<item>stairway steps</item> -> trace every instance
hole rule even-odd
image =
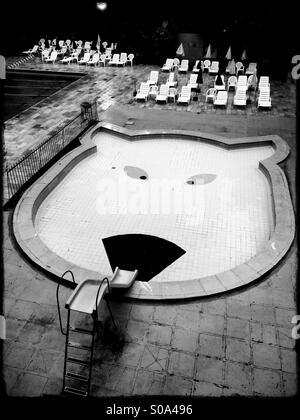
[[[72,379],[76,379],[86,382],[88,382],[88,377],[75,373],[71,372],[67,372],[66,375],[67,378]]]
[[[77,342],[69,341],[68,342],[68,346],[70,347],[86,350],[91,350],[91,347],[86,345],[83,345]]]
[[[91,335],[93,335],[93,331],[91,330],[86,330],[86,329],[71,327],[70,325],[69,330],[73,332],[86,334]]]
[[[67,385],[64,389],[64,392],[67,393],[73,394],[75,395],[82,396],[86,397],[88,394],[88,392],[84,391],[68,386]]]
[[[67,357],[67,362],[68,362],[84,366],[90,366],[90,362],[87,362],[81,359],[80,359],[73,357],[69,357],[71,356]]]

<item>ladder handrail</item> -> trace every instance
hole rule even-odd
[[[63,335],[67,335],[67,333],[63,331],[61,317],[60,309],[59,298],[59,294],[58,296],[59,289],[61,285],[61,282],[65,275],[65,274],[70,273],[72,277],[73,283],[75,283],[76,284],[74,276],[72,271],[70,270],[68,270],[64,272],[60,278],[59,281],[56,291],[56,296],[58,312],[59,317],[60,327],[61,332]]]
[[[108,289],[109,294],[111,291],[111,289],[109,281],[107,277],[106,277],[104,278],[103,278],[99,286],[96,297],[95,306],[94,315],[97,323],[99,321],[98,316],[97,304],[98,300],[99,293],[104,281],[106,280],[107,281]],[[107,306],[109,310],[110,314],[111,317],[115,328],[117,328],[113,317],[111,309],[108,303],[108,301],[106,301]]]
[[[110,288],[109,281],[107,277],[104,277],[100,283],[98,289],[95,302],[95,307],[94,311],[96,316],[96,320],[98,321],[98,317],[97,304],[100,290],[105,280],[107,281],[109,293],[110,293]]]

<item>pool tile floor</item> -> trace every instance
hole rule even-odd
[[[99,238],[136,233],[155,235],[173,242],[187,252],[149,282],[181,281],[213,275],[230,269],[245,262],[255,255],[267,241],[273,229],[271,194],[266,178],[258,169],[258,162],[272,155],[275,151],[271,146],[267,146],[230,151],[210,145],[193,141],[172,139],[148,140],[130,143],[115,136],[103,132],[95,140],[98,150],[97,155],[87,158],[73,170],[46,199],[39,209],[36,219],[38,234],[47,247],[71,264],[110,275],[111,269],[103,244]],[[186,179],[199,173],[215,174],[217,179],[205,185],[187,186]],[[148,181],[132,180],[126,176],[124,168],[127,164],[144,169],[148,175]],[[130,200],[134,191],[137,196],[132,204]],[[154,189],[162,181],[159,191]],[[108,189],[114,196],[107,194]]]

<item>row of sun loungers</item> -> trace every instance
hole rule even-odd
[[[235,92],[233,103],[236,106],[247,106],[247,94],[248,90],[252,87],[257,87],[252,85],[253,75],[249,75],[248,79],[246,75],[242,75],[237,78],[234,76],[229,77],[228,82],[227,91],[225,90],[224,75],[223,78],[223,85],[216,85],[208,90],[206,94],[206,102],[211,98],[215,106],[216,105],[222,105],[226,106],[228,99],[228,92],[233,88]],[[257,103],[258,107],[264,107],[271,108],[270,84],[268,76],[261,76],[259,80],[258,89],[258,98]]]
[[[246,69],[246,71],[242,62],[235,63],[232,61],[230,61],[227,67],[225,72],[231,74],[237,74],[237,75],[245,73],[247,75],[252,75],[257,72],[257,63],[250,62]],[[169,72],[174,71],[174,68],[177,67],[179,73],[187,73],[189,68],[189,60],[185,59],[181,60],[181,61],[177,58],[167,58],[164,64],[161,69],[164,72]],[[200,70],[199,65],[200,65],[202,72],[209,72],[209,74],[219,74],[219,61],[212,61],[207,59],[203,61],[201,60],[196,60],[192,70],[193,73],[199,73]]]
[[[52,41],[47,40],[48,46],[46,46],[46,40],[43,38],[41,38],[38,44],[35,44],[32,49],[26,50],[28,51],[23,51],[23,53],[28,54],[33,54],[38,53],[39,50],[43,50],[51,47],[52,48],[56,48],[56,47],[60,49],[65,48],[69,49],[67,50],[73,49],[73,45],[75,44],[77,48],[82,48],[87,52],[91,50],[93,42],[91,41],[85,41],[84,44],[82,40],[74,41],[74,43],[69,39],[68,38],[65,42],[64,40],[59,40],[56,44],[56,38]],[[112,42],[110,48],[107,48],[108,43],[105,40],[102,44],[105,50],[106,50],[110,49],[111,51],[116,49],[117,44]],[[96,47],[100,49],[100,44],[99,43]]]
[[[188,104],[191,100],[192,90],[199,88],[197,81],[198,74],[192,73],[186,86],[182,86],[179,96],[176,90],[177,82],[174,78],[174,72],[170,72],[167,81],[158,88],[159,71],[152,70],[150,74],[149,78],[146,82],[142,82],[136,96],[136,100],[148,100],[149,97],[154,97],[156,102],[167,102],[172,99],[173,103],[177,99],[177,103],[184,103]],[[206,93],[206,103],[211,99],[215,106],[226,106],[228,102],[228,91],[235,89],[233,105],[238,106],[247,106],[247,93],[249,89],[257,86],[252,83],[254,75],[246,76],[247,75],[233,76],[229,77],[226,90],[224,74],[219,77],[215,76],[214,88],[210,88]],[[258,107],[271,107],[270,85],[268,76],[261,76],[258,85]]]
[[[77,62],[78,64],[93,65],[95,66],[103,64],[103,66],[107,65],[114,66],[124,66],[128,64],[133,65],[134,54],[120,53],[122,54],[113,54],[113,56],[105,54],[85,52],[83,57],[80,60],[79,57],[81,50],[76,50],[69,56],[64,57],[60,60],[58,60],[59,52],[55,50],[50,53],[46,49],[42,54],[42,61],[47,63],[51,62],[54,64],[57,60],[61,63],[66,63]]]
[[[228,92],[233,88],[235,92],[233,103],[236,106],[247,106],[247,93],[250,88],[257,86],[252,84],[253,75],[249,75],[248,79],[246,75],[242,75],[238,77],[233,76],[229,76],[226,92],[225,87],[224,76],[221,76],[223,81],[223,85],[218,85],[217,86],[215,82],[214,88],[209,89],[206,94],[206,102],[211,98],[214,104],[215,105],[227,105],[228,96]],[[271,108],[270,85],[268,76],[261,76],[259,80],[258,87],[258,102],[257,100],[258,107],[264,107]]]

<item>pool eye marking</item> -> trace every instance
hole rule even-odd
[[[148,174],[143,169],[136,167],[130,166],[126,166],[125,165],[124,170],[129,177],[136,179],[147,180],[148,178]]]
[[[192,185],[202,185],[207,184],[212,182],[216,179],[217,175],[215,174],[207,174],[203,173],[205,174],[198,174],[191,177],[186,181],[187,184]]]

